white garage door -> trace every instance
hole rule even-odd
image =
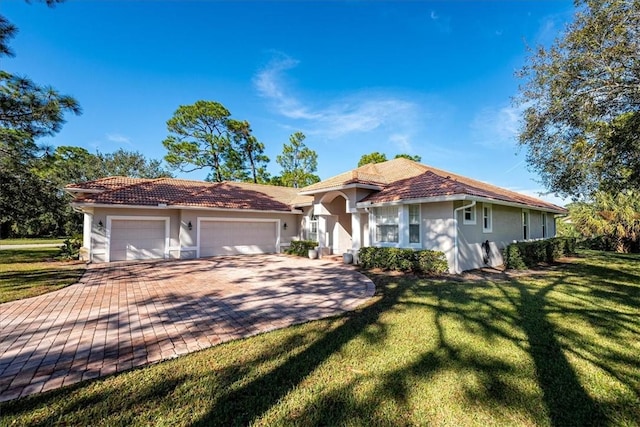
[[[252,222],[230,221],[202,221],[200,224],[200,256],[204,257],[220,255],[253,254],[272,253],[276,253],[276,222]]]
[[[151,259],[164,258],[165,250],[165,220],[114,220],[111,221],[110,244],[110,261],[128,260]]]

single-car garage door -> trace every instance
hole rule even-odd
[[[117,220],[115,219],[111,221],[110,237],[110,261],[149,259],[164,258],[165,252],[166,223],[164,219],[160,220]]]
[[[265,222],[219,221],[201,221],[200,226],[199,235],[200,257],[204,257],[221,255],[276,253],[276,248],[277,236],[276,232],[277,222],[273,221]]]

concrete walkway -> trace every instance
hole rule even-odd
[[[23,300],[0,304],[0,401],[9,400],[152,363],[209,347],[227,341],[352,310],[374,295],[374,284],[351,267],[328,261],[276,255],[253,256],[221,257],[183,261],[146,261],[133,264],[121,263],[91,265],[79,283],[49,294]]]

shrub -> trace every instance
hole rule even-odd
[[[576,245],[576,239],[571,237],[558,237],[544,240],[528,242],[518,242],[508,245],[504,254],[505,264],[508,269],[523,269],[530,268],[541,262],[553,262],[561,257],[575,253]]]
[[[82,245],[83,240],[81,234],[76,234],[64,240],[63,244],[60,249],[60,251],[57,256],[57,258],[65,260],[74,260],[79,258],[79,252]]]
[[[432,273],[439,274],[448,272],[448,263],[445,254],[439,251],[425,250],[417,251],[416,261],[416,265],[418,272],[427,274]]]
[[[444,253],[436,251],[424,250],[415,251],[410,249],[391,248],[381,247],[364,247],[359,250],[358,256],[360,265],[365,269],[378,268],[386,270],[404,271],[408,272],[410,271],[427,274],[438,274],[448,271],[448,265]]]
[[[505,260],[505,264],[508,269],[515,269],[517,270],[526,269],[527,267],[522,258],[520,247],[518,244],[514,243],[507,246],[504,256]]]
[[[317,247],[318,243],[314,241],[306,240],[302,240],[298,241],[292,241],[289,247],[285,252],[289,254],[305,257],[309,256],[308,255],[308,251]]]

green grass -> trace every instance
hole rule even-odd
[[[370,303],[354,312],[226,344],[160,364],[0,405],[1,425],[261,425],[328,425],[369,426],[373,425],[530,426],[638,425],[640,410],[640,256],[583,252],[581,257],[532,274],[471,279],[432,280],[392,274],[372,274],[378,293]]]
[[[0,239],[0,246],[7,245],[20,245],[43,244],[62,244],[66,238],[8,238],[6,239]]]
[[[12,249],[0,251],[0,303],[36,296],[53,291],[77,282],[84,272],[84,263],[77,261],[60,261],[53,259],[59,252],[59,248],[31,248],[27,249]]]

